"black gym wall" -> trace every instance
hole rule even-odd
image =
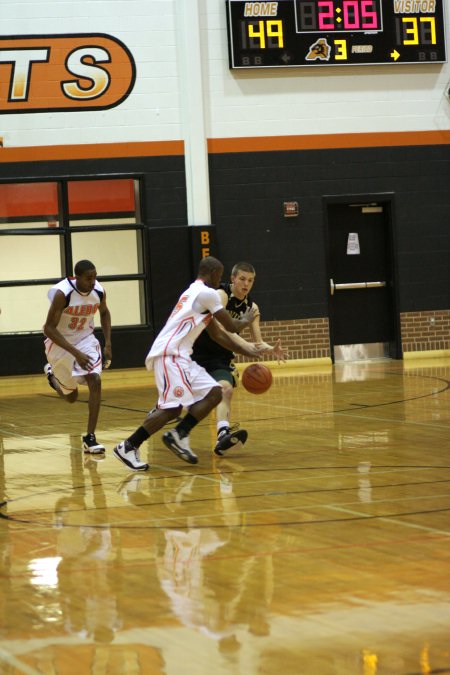
[[[328,312],[328,295],[324,230],[324,196],[393,193],[395,197],[396,240],[400,312],[407,312],[448,309],[450,305],[450,231],[448,216],[450,209],[450,148],[446,145],[386,147],[209,154],[212,221],[215,227],[215,243],[210,252],[224,261],[226,278],[234,263],[243,259],[253,263],[257,271],[256,294],[265,321],[326,317]],[[2,176],[11,180],[90,176],[138,175],[143,181],[144,221],[148,236],[149,288],[151,325],[145,328],[113,329],[115,367],[141,367],[149,344],[163,323],[178,295],[191,280],[196,268],[187,218],[184,157],[170,156],[2,164]],[[43,361],[42,334],[0,336],[1,375],[40,373]],[[298,201],[300,210],[296,218],[286,218],[283,214],[284,201]]]

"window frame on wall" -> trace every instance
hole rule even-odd
[[[39,226],[21,227],[17,224],[22,221],[33,223],[33,217],[0,217],[0,248],[3,237],[25,237],[46,236],[63,238],[59,245],[61,274],[54,276],[37,276],[33,278],[2,279],[0,270],[0,289],[41,286],[44,298],[49,287],[59,282],[62,278],[73,275],[73,266],[78,261],[73,259],[73,237],[81,233],[136,232],[136,255],[137,271],[133,273],[103,274],[100,264],[97,268],[99,280],[103,284],[123,282],[124,289],[137,286],[138,299],[135,298],[136,314],[139,318],[139,322],[122,323],[112,320],[121,328],[147,329],[150,325],[148,294],[149,290],[147,257],[144,252],[147,246],[147,236],[141,199],[143,176],[138,174],[108,174],[58,176],[58,177],[7,179],[0,181],[0,185],[39,185],[53,183],[57,186],[57,213],[36,215],[36,221],[43,224]],[[103,219],[107,220],[106,225],[101,223],[76,225],[76,218],[69,208],[69,190],[71,184],[85,182],[91,184],[100,181],[121,181],[133,181],[132,186],[134,209],[127,214],[128,219],[134,218],[134,222],[123,222],[123,214],[109,214],[105,211],[85,214],[81,212],[80,220],[88,220],[100,216],[99,221]],[[34,334],[43,332],[38,328],[15,330],[9,326],[7,331],[0,328],[0,335],[23,334]],[[20,239],[17,239],[18,246],[14,248],[20,256]],[[90,258],[97,265],[95,254]],[[5,222],[11,227],[4,227]],[[42,318],[42,324],[45,319],[45,314]]]

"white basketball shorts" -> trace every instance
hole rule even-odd
[[[102,371],[102,357],[100,345],[94,334],[90,334],[76,344],[76,348],[80,351],[90,356],[92,367],[88,370],[82,369],[73,355],[57,345],[48,338],[45,342],[45,347],[47,360],[50,365],[55,376],[59,383],[64,394],[68,394],[77,389],[77,384],[86,384],[85,375],[95,373],[100,374]]]
[[[208,374],[206,370],[190,359],[183,357],[167,356],[165,357],[155,357],[153,364],[156,384],[159,392],[158,407],[164,409],[174,408],[180,405],[187,408],[196,402],[202,400],[212,388],[218,386],[217,382]]]

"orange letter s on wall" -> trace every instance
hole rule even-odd
[[[65,111],[100,110],[115,107],[128,97],[134,86],[136,75],[135,62],[128,48],[117,38],[103,34],[70,34],[61,36],[47,35],[29,37],[23,36],[0,38],[0,114]]]
[[[86,47],[84,48],[75,50],[67,59],[66,65],[67,69],[70,73],[79,77],[87,82],[87,86],[83,86],[79,80],[63,82],[62,85],[65,95],[69,98],[75,100],[87,100],[100,97],[107,90],[111,80],[110,76],[107,70],[94,65],[94,63],[110,63],[110,56],[106,50],[98,48],[90,48]],[[88,59],[94,62],[89,64]]]

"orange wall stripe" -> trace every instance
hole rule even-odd
[[[450,131],[418,131],[416,132],[389,132],[367,133],[286,136],[208,139],[208,152],[213,153],[232,153],[274,151],[305,150],[369,147],[398,146],[433,145],[450,144]]]
[[[0,148],[0,163],[15,162],[91,159],[129,157],[175,156],[184,154],[184,141],[166,141],[98,144],[66,145],[21,147],[16,148],[10,147]]]
[[[450,144],[450,130],[442,131],[390,132],[342,134],[246,137],[208,139],[208,152],[214,154],[224,153],[278,151],[376,147],[430,145]],[[182,156],[184,152],[184,141],[167,141],[69,145],[14,147],[0,147],[0,163],[111,158],[166,156]]]

